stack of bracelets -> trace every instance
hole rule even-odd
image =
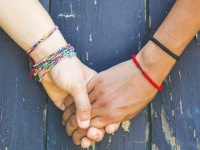
[[[163,90],[163,86],[162,85],[160,86],[156,84],[153,80],[143,69],[138,61],[137,61],[135,53],[133,56],[132,54],[132,59],[135,64],[141,71],[143,75],[152,85],[153,86],[158,90],[160,91]],[[171,51],[157,40],[153,37],[151,37],[150,40],[160,48],[174,59],[178,61],[179,59],[180,61],[180,56],[178,56]]]
[[[51,54],[47,57],[41,61],[37,63],[35,63],[31,57],[29,57],[30,61],[30,67],[31,69],[30,74],[30,78],[31,78],[38,75],[39,71],[44,70],[45,70],[43,74],[39,77],[39,81],[41,82],[42,78],[63,58],[67,56],[70,57],[72,57],[76,55],[76,52],[74,52],[74,48],[68,44],[61,48],[57,51]],[[55,27],[41,38],[38,42],[34,44],[31,48],[26,51],[26,54],[30,56],[30,53],[34,51],[38,46],[55,32],[58,28],[57,26]]]
[[[30,76],[32,79],[32,76],[37,76],[40,70],[45,70],[43,74],[39,77],[39,81],[41,82],[42,78],[63,58],[67,56],[70,57],[72,57],[77,54],[74,52],[74,48],[68,44],[61,48],[57,51],[52,54],[51,54],[40,62],[36,63],[33,61],[31,57],[30,56],[31,68]],[[161,90],[163,89],[162,84],[161,86],[157,85],[149,75],[145,72],[136,58],[136,55],[134,55],[133,54],[132,59],[135,64],[141,71],[144,76],[156,89]],[[27,55],[31,56],[30,55],[30,53],[34,51],[38,46],[55,32],[58,28],[56,25],[54,28],[47,33],[37,42],[29,49],[26,51]],[[153,37],[149,39],[155,44],[162,49],[173,58],[176,60],[178,60],[181,58],[172,52],[158,41]]]

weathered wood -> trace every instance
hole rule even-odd
[[[50,10],[52,18],[59,27],[61,31],[69,43],[75,47],[80,59],[86,64],[97,71],[101,71],[130,58],[132,53],[137,53],[140,48],[144,45],[145,41],[145,2],[138,0],[128,0],[124,1],[108,0],[93,0],[95,1],[87,0],[82,1],[76,0],[66,0],[54,1],[52,0]],[[129,150],[138,149],[142,150],[146,149],[145,146],[146,139],[145,135],[146,125],[146,118],[144,110],[139,116],[132,120],[129,132],[125,132],[122,128],[114,135],[111,136],[107,135],[102,142],[96,144],[90,149],[103,150],[107,149],[112,150],[122,149]],[[48,108],[48,133],[48,150],[60,149],[75,150],[81,148],[74,145],[69,137],[66,136],[64,128],[61,124],[61,112],[55,108],[51,103]]]
[[[25,150],[30,149],[28,150],[44,149],[44,123],[43,121],[45,116],[43,116],[45,103],[46,95],[43,89],[40,84],[35,83],[29,79],[29,70],[28,61],[27,57],[21,49],[1,30],[0,33],[0,42],[1,44],[0,49],[1,53],[0,58],[0,78],[1,76],[0,83],[0,116],[0,149],[5,150],[9,149],[13,150],[16,149]]]
[[[165,90],[159,93],[154,101],[151,106],[151,134],[151,141],[153,150],[169,150],[167,149],[176,150],[200,150],[200,143],[199,139],[200,135],[200,128],[199,124],[200,116],[200,110],[199,108],[200,104],[199,97],[200,95],[199,90],[200,80],[199,82],[200,70],[199,71],[200,60],[199,45],[193,40],[186,50],[182,56],[181,60],[177,63],[166,80],[164,86]],[[173,0],[165,0],[161,2],[151,0],[150,3],[150,11],[151,25],[150,30],[152,35],[164,19],[167,14],[175,1]]]
[[[75,47],[79,57],[85,64],[97,71],[101,71],[130,58],[132,53],[137,53],[145,43],[146,37],[153,34],[164,19],[174,3],[174,0],[155,1],[151,0],[146,1],[134,0],[119,1],[113,0],[108,1],[104,0],[96,0],[92,1],[88,0],[63,0],[57,1],[41,0],[42,4],[51,15],[54,20],[69,43]],[[198,78],[200,75],[200,63],[199,42],[193,40],[184,53],[180,62],[177,63],[164,83],[165,90],[157,95],[150,108],[142,112],[129,123],[127,123],[113,135],[106,135],[103,141],[92,146],[90,150],[143,150],[147,149],[158,150],[189,150],[200,150],[200,108],[199,94],[200,82]],[[71,138],[66,136],[65,129],[61,123],[62,114],[53,104],[46,95],[40,84],[30,80],[28,74],[29,70],[28,65],[28,60],[24,52],[0,29],[0,50],[2,54],[0,57],[0,123],[0,150],[59,150],[63,149],[70,150],[80,150],[81,148],[73,144]]]
[[[46,145],[46,127],[45,129],[46,123],[45,105],[47,98],[45,92],[41,86],[41,85],[29,79],[29,72],[28,59],[24,52],[0,29],[0,53],[1,51],[0,60],[0,95],[0,150],[41,150],[45,149]]]

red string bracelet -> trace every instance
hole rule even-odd
[[[162,84],[161,86],[160,86],[155,83],[151,78],[143,69],[138,61],[137,61],[135,53],[133,56],[132,54],[132,59],[135,64],[141,71],[144,76],[154,87],[160,91],[163,90]]]

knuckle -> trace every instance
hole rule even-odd
[[[80,128],[77,130],[77,134],[79,134],[79,136],[85,136],[87,132],[86,130]]]
[[[95,82],[95,83],[99,85],[103,83],[104,81],[104,79],[101,73],[99,73],[97,77],[96,75]]]
[[[69,121],[69,126],[72,128],[76,128],[78,126],[75,118],[71,118]]]
[[[113,111],[114,112],[110,112],[108,116],[108,119],[112,122],[113,122],[117,121],[120,117],[119,113],[117,113]]]
[[[78,83],[74,85],[73,88],[74,91],[81,91],[87,86],[82,82],[76,82]]]
[[[84,104],[77,108],[78,111],[83,112],[87,112],[91,111],[91,105],[89,104]]]
[[[110,98],[108,97],[102,97],[102,98],[99,104],[100,104],[101,107],[105,107],[109,105]]]
[[[75,105],[73,105],[69,107],[69,113],[73,114],[74,112],[75,114],[76,107],[75,109]]]

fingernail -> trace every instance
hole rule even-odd
[[[84,129],[89,127],[89,120],[85,121],[81,121],[80,124],[81,128],[83,128]]]
[[[65,109],[65,105],[63,103],[60,108],[63,112]]]

